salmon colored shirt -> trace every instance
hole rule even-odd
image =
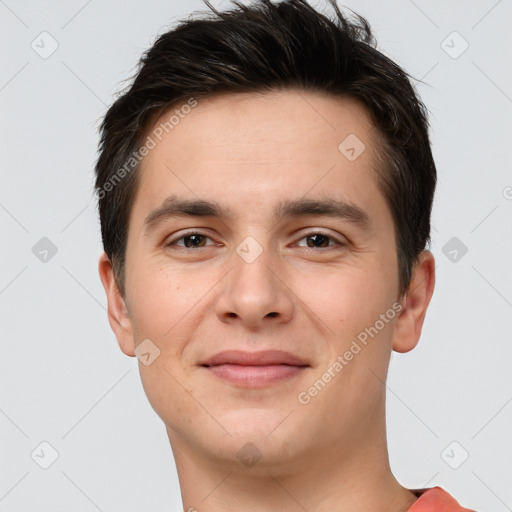
[[[436,486],[437,487],[418,489],[410,489],[410,491],[420,498],[409,508],[407,512],[474,512],[476,511],[464,508],[448,493],[440,487]]]

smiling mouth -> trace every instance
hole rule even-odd
[[[241,387],[254,388],[263,387],[294,378],[310,366],[301,358],[289,352],[278,350],[271,350],[256,352],[249,352],[237,350],[219,352],[201,364],[211,375]]]
[[[266,386],[290,379],[297,376],[306,369],[308,365],[301,366],[284,364],[254,365],[246,365],[226,363],[213,366],[203,365],[206,370],[214,376],[242,387],[257,388]]]

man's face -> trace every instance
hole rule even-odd
[[[376,131],[366,110],[357,102],[300,91],[284,91],[264,94],[223,95],[201,101],[162,138],[143,160],[140,185],[131,211],[126,257],[126,303],[128,323],[123,349],[128,355],[146,339],[146,362],[154,357],[156,345],[161,354],[149,365],[139,363],[142,382],[151,405],[166,424],[175,452],[184,447],[203,456],[235,460],[242,448],[270,463],[284,459],[291,463],[311,451],[317,458],[333,449],[344,450],[347,456],[383,427],[384,385],[397,319],[389,312],[398,299],[398,277],[395,235],[391,213],[376,182]],[[302,366],[286,366],[269,358],[267,367],[244,366],[238,361],[208,367],[203,364],[222,351],[261,352],[283,350],[295,356]],[[172,196],[179,201],[214,202],[229,215],[162,215],[145,225],[145,220]],[[337,215],[310,208],[313,200],[341,205]],[[342,370],[332,365],[343,357]],[[168,112],[155,125],[169,120]],[[330,369],[331,379],[321,377]]]

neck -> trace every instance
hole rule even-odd
[[[259,462],[249,468],[242,465],[239,460],[220,459],[220,454],[213,455],[194,448],[185,438],[169,428],[167,430],[176,463],[185,512],[227,512],[245,510],[256,512],[280,511],[285,512],[305,511],[310,512],[344,511],[357,512],[406,512],[418,498],[413,493],[399,484],[390,470],[387,449],[384,412],[379,415],[382,422],[368,422],[370,428],[366,429],[349,441],[340,439],[337,446],[329,445],[320,450],[316,444],[313,454],[306,450],[292,461],[269,463],[265,465]]]

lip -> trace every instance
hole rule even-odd
[[[250,352],[234,350],[228,350],[216,354],[201,364],[211,374],[241,387],[256,388],[263,387],[295,377],[304,371],[309,365],[302,359],[288,352],[277,350],[272,350],[256,352]]]
[[[202,363],[203,366],[213,366],[225,364],[252,366],[277,365],[304,366],[309,366],[305,361],[291,353],[279,350],[270,350],[254,352],[250,352],[237,350],[227,350],[218,353]]]

